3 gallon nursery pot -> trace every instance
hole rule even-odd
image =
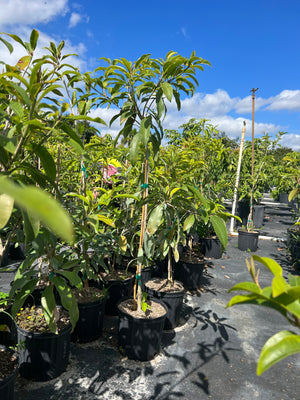
[[[105,311],[105,299],[101,299],[90,302],[84,303],[78,303],[79,314],[79,318],[73,333],[71,337],[72,341],[76,342],[76,341],[84,343],[85,342],[89,342],[98,339],[102,335],[103,323]]]
[[[20,375],[25,378],[37,381],[47,381],[55,378],[65,371],[69,359],[71,332],[72,326],[69,324],[57,334],[49,332],[45,332],[41,333],[37,332],[31,332],[23,329],[18,326],[17,325],[19,350],[19,367]]]
[[[14,400],[14,391],[15,381],[18,371],[18,364],[17,357],[14,352],[10,349],[4,346],[0,346],[0,365],[2,362],[5,364],[5,368],[8,368],[8,365],[11,364],[10,367],[11,371],[4,379],[0,380],[0,400]],[[5,353],[5,355],[1,355]]]
[[[218,259],[222,257],[222,246],[220,240],[217,238],[199,238],[198,242],[201,247],[202,254],[207,258],[213,258]]]
[[[141,361],[147,361],[153,359],[155,355],[159,353],[161,348],[161,341],[163,329],[167,312],[167,308],[165,304],[158,300],[151,300],[151,309],[154,304],[158,304],[163,313],[163,314],[157,317],[153,318],[143,315],[140,317],[136,317],[124,311],[123,306],[125,304],[130,304],[131,299],[121,301],[118,305],[119,319],[118,340],[120,348],[122,348],[128,358]]]
[[[250,250],[252,252],[257,250],[258,246],[258,240],[259,232],[255,231],[238,230],[238,248],[243,251],[248,251]]]
[[[174,275],[175,279],[183,283],[184,287],[188,289],[197,289],[201,285],[202,281],[202,277],[206,262],[204,260],[196,262],[198,263],[190,262],[183,260],[179,260],[179,262],[175,264],[174,269]]]
[[[157,282],[158,283],[162,281],[159,279],[154,279],[147,282],[145,286],[145,290],[151,299],[158,299],[162,301],[167,307],[167,313],[164,325],[164,329],[167,330],[174,329],[178,325],[182,307],[185,290],[181,282],[176,281],[174,282],[175,290],[168,291],[164,288],[157,290],[147,286]]]
[[[126,298],[130,297],[132,293],[133,287],[134,277],[130,277],[123,280],[118,279],[118,280],[104,280],[104,286],[108,291],[108,296],[106,302],[105,308],[105,312],[107,315],[114,316],[118,315],[118,310],[117,306],[119,301]]]
[[[262,205],[254,205],[253,208],[253,223],[254,227],[259,228],[261,228],[263,225],[264,221],[265,207]]]

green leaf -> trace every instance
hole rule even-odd
[[[231,289],[230,288],[228,292],[239,290],[247,291],[253,293],[261,294],[262,291],[261,290],[259,286],[253,282],[244,282],[234,285]]]
[[[190,214],[185,220],[183,224],[183,229],[184,231],[188,231],[194,224],[195,220],[195,218],[194,214]]]
[[[213,226],[215,232],[217,236],[221,243],[223,249],[225,249],[227,244],[228,239],[226,226],[225,221],[221,218],[215,215],[210,216],[210,220]]]
[[[282,276],[282,269],[280,265],[274,260],[270,258],[266,257],[260,257],[257,255],[252,255],[253,259],[259,262],[265,266],[272,272],[274,276]]]
[[[31,33],[30,40],[30,45],[33,52],[36,48],[37,43],[39,36],[39,32],[37,30],[33,29]]]
[[[15,151],[17,143],[17,139],[15,137],[11,138],[5,137],[7,136],[0,135],[0,146],[2,147],[10,153],[13,154]]]
[[[40,224],[40,220],[36,219],[29,215],[28,214],[25,210],[22,210],[24,229],[25,236],[26,240],[26,243],[31,242],[35,239],[39,232]]]
[[[129,158],[132,164],[135,165],[139,158],[139,150],[141,142],[141,138],[138,132],[133,138],[132,141],[130,145]]]
[[[28,56],[24,56],[18,60],[17,64],[15,65],[22,70],[26,69],[29,64],[30,64],[32,58],[29,54]]]
[[[162,223],[163,219],[163,204],[160,204],[154,208],[151,213],[148,220],[147,228],[147,232],[149,235],[153,235],[157,230],[160,224]]]
[[[276,363],[289,356],[295,354],[300,353],[300,336],[292,332],[288,331],[281,331],[276,334],[266,341],[261,352],[257,367],[257,375],[260,375]]]
[[[288,285],[284,278],[281,276],[276,276],[273,278],[272,285],[272,293],[274,298],[282,294],[283,293],[285,293],[288,288]]]
[[[4,228],[9,220],[13,209],[14,203],[14,199],[8,195],[6,194],[1,194],[0,197],[0,229]]]
[[[113,220],[103,215],[99,214],[97,214],[97,216],[98,220],[103,222],[109,226],[114,227],[115,227],[115,224]]]
[[[41,145],[35,149],[35,152],[40,159],[43,167],[47,175],[54,181],[56,177],[56,165],[54,161],[52,156],[44,146]]]
[[[73,329],[74,329],[78,320],[79,316],[79,312],[77,302],[74,295],[73,294],[67,283],[63,278],[56,276],[52,277],[52,281],[59,294],[61,301],[63,307],[69,311],[70,319]]]
[[[69,243],[73,243],[73,228],[71,219],[64,209],[60,205],[60,204],[47,193],[36,187],[30,186],[22,187],[17,185],[6,177],[0,177],[0,193],[5,194],[13,198],[18,205],[30,214],[41,221],[53,232]]]
[[[13,51],[13,46],[10,44],[12,43],[10,43],[4,39],[0,37],[0,41],[2,41],[5,45],[9,51],[10,53],[10,55]]]
[[[163,82],[161,83],[161,87],[163,91],[163,92],[167,99],[171,102],[173,95],[173,89],[171,84],[167,82]]]
[[[300,193],[300,189],[299,187],[294,189],[289,193],[288,200],[290,202]]]
[[[44,316],[51,332],[55,332],[56,328],[54,316],[54,310],[56,306],[55,298],[54,295],[53,290],[53,286],[49,286],[47,287],[46,287],[42,294],[41,301],[42,308],[44,313]]]
[[[125,253],[127,249],[127,239],[124,235],[120,235],[119,238],[119,245],[122,251]]]
[[[152,117],[147,117],[142,120],[140,125],[139,134],[142,142],[145,147],[147,146],[150,136],[151,118]]]
[[[58,274],[63,276],[70,282],[71,286],[76,286],[76,287],[82,283],[81,279],[80,278],[77,274],[76,272],[72,271],[63,270],[59,270],[58,273]],[[78,261],[77,262],[78,264]]]

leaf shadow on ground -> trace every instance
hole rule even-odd
[[[159,373],[155,378],[159,380],[154,389],[154,395],[148,400],[171,400],[184,397],[181,390],[182,385],[188,380],[195,386],[195,394],[199,388],[205,395],[210,395],[210,383],[205,372],[205,365],[217,356],[221,357],[226,363],[230,363],[230,352],[235,351],[240,351],[240,349],[231,346],[230,341],[230,331],[236,331],[235,328],[227,323],[227,318],[219,317],[216,312],[209,310],[202,310],[198,307],[191,311],[194,321],[192,328],[200,328],[200,331],[207,331],[206,336],[212,340],[204,340],[198,343],[195,348],[190,351],[186,351],[183,353],[180,351],[176,353],[164,348],[163,352],[166,357],[174,359],[174,370]],[[182,376],[182,370],[186,371]],[[193,363],[190,358],[193,358]]]

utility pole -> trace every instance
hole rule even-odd
[[[253,88],[253,89],[249,91],[252,92],[252,171],[251,169],[252,180],[254,177],[254,123],[255,105],[255,92],[259,89],[257,88]]]

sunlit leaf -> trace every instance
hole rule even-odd
[[[276,363],[289,356],[295,354],[300,353],[300,336],[293,333],[289,331],[282,331],[269,338],[263,347],[260,356],[257,367],[257,375],[260,375]]]
[[[1,194],[0,197],[0,229],[4,228],[9,220],[12,212],[14,203],[14,199],[10,196],[6,194]]]
[[[71,219],[64,209],[60,205],[60,204],[47,193],[36,187],[30,186],[22,187],[17,185],[6,177],[0,177],[0,193],[5,194],[13,198],[18,205],[36,218],[40,220],[52,231],[63,239],[70,243],[73,243],[73,227]]]

